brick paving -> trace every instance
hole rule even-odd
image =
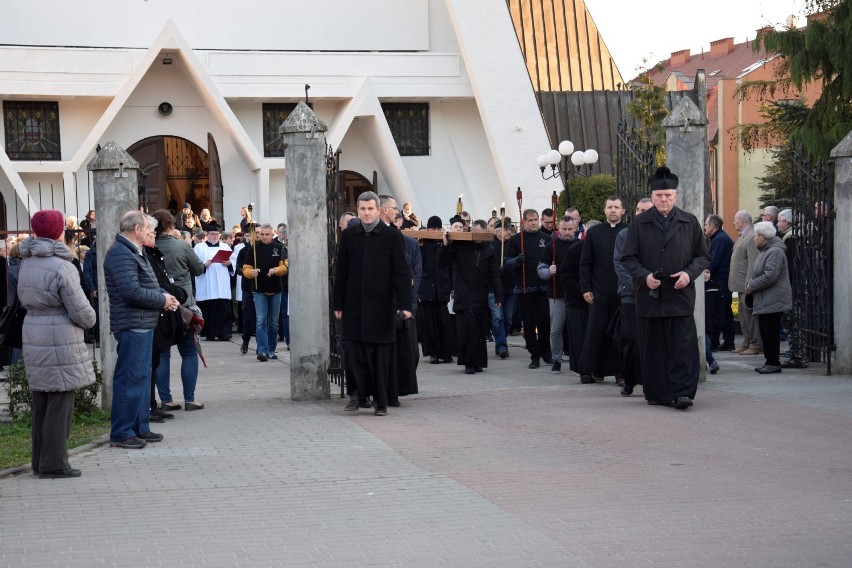
[[[722,371],[700,387],[695,407],[685,412],[646,405],[640,396],[621,397],[612,382],[582,386],[574,373],[550,374],[546,367],[531,372],[514,336],[509,360],[490,359],[486,372],[468,377],[455,365],[420,365],[420,392],[382,418],[343,411],[343,400],[296,404],[289,400],[288,358],[264,364],[240,355],[234,343],[204,343],[210,369],[202,369],[197,395],[208,407],[153,426],[167,438],[139,452],[99,446],[71,457],[84,476],[74,480],[39,480],[26,472],[0,479],[0,566],[354,566],[753,567],[849,566],[852,562],[852,393],[851,377],[824,377],[819,367],[762,378],[752,371],[763,358],[719,354]]]

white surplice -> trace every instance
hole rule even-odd
[[[196,301],[202,301],[220,299],[231,299],[230,275],[234,272],[233,260],[231,265],[227,267],[220,263],[215,263],[208,266],[202,275],[195,277],[196,287]],[[231,248],[227,244],[220,242],[217,247],[213,247],[204,242],[194,246],[195,252],[202,262],[210,260],[221,250],[231,252]]]

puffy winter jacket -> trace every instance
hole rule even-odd
[[[30,389],[34,391],[57,392],[72,391],[92,384],[95,380],[90,354],[84,343],[83,330],[93,327],[96,321],[95,314],[81,287],[78,271],[71,262],[72,254],[65,244],[51,239],[30,237],[20,243],[20,252],[24,258],[18,278],[17,293],[22,306],[28,310],[23,326],[22,348]]]
[[[111,332],[115,332],[136,329],[152,330],[156,327],[160,311],[165,303],[164,291],[160,289],[154,273],[147,260],[138,251],[135,245],[120,233],[104,258],[104,271],[107,291],[109,296]]]

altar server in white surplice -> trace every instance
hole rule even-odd
[[[215,222],[208,226],[207,241],[198,244],[193,248],[200,259],[204,264],[205,270],[203,274],[195,278],[197,304],[201,308],[205,323],[201,335],[212,341],[217,339],[222,340],[229,340],[232,335],[233,317],[231,305],[231,291],[230,278],[234,271],[234,266],[230,259],[231,248],[227,244],[219,242],[220,234],[220,228]],[[221,251],[225,251],[229,254],[220,262],[214,262],[213,258]]]

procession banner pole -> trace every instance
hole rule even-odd
[[[556,223],[558,199],[556,191],[554,190],[551,198],[554,221],[554,232],[558,231],[558,224]],[[551,238],[552,256],[552,265],[556,265],[556,243],[558,239],[558,235],[555,235],[556,238]],[[556,276],[555,272],[552,276],[552,289],[553,299],[556,300]]]
[[[501,219],[501,230],[504,231],[503,237],[505,234],[505,203],[501,203],[500,213]],[[504,263],[504,257],[505,239],[501,237],[501,256],[500,260],[501,270]]]
[[[255,241],[255,223],[253,222],[252,213],[253,207],[251,202],[247,207],[249,215],[250,221],[249,225],[250,231],[250,236],[251,244],[253,252],[253,268],[258,269],[257,265],[257,261]],[[258,291],[257,278],[255,278],[253,283],[255,291]]]
[[[523,215],[522,204],[523,195],[520,186],[517,189],[516,195],[519,211],[519,226],[521,250],[521,254],[525,254],[524,241]],[[526,293],[526,262],[522,266],[522,286],[524,294]]]

